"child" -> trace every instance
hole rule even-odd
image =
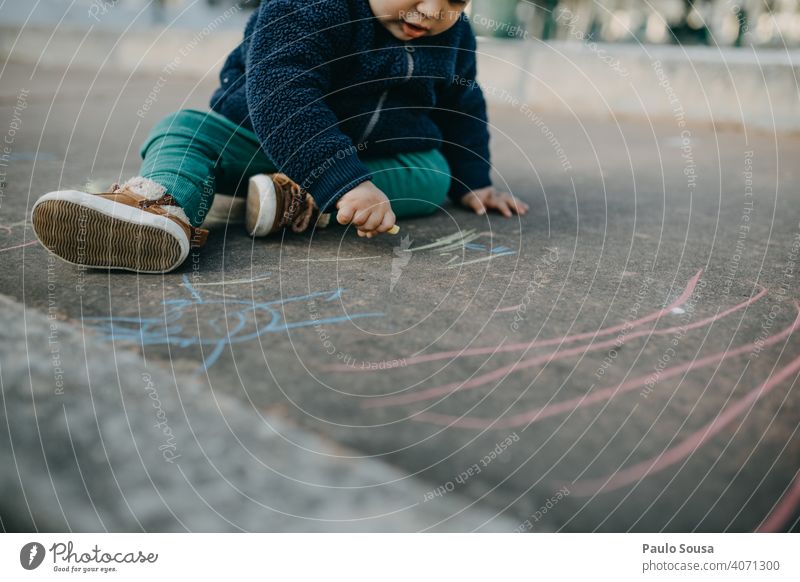
[[[507,216],[526,213],[528,206],[491,186],[485,101],[476,80],[475,37],[463,12],[469,2],[454,0],[264,0],[248,23],[243,42],[228,56],[220,75],[221,85],[211,98],[211,113],[182,109],[157,123],[141,150],[143,161],[140,175],[100,195],[71,190],[52,192],[40,198],[33,207],[33,226],[41,243],[66,261],[87,266],[162,273],[179,267],[191,248],[204,245],[208,232],[200,227],[216,192],[247,196],[246,225],[251,236],[264,236],[287,227],[298,233],[313,225],[324,227],[334,213],[336,222],[353,225],[359,236],[369,238],[392,229],[397,219],[434,213],[448,197],[482,215],[489,207]]]

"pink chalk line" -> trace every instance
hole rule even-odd
[[[568,412],[603,401],[610,399],[619,394],[643,387],[655,376],[651,373],[630,380],[619,385],[595,390],[585,395],[514,415],[505,420],[471,417],[462,417],[431,413],[421,413],[414,416],[413,420],[434,424],[462,428],[484,429],[488,428],[499,429],[507,429],[531,424],[549,417]],[[748,343],[732,350],[728,350],[683,364],[664,369],[658,376],[658,381],[665,380],[683,373],[718,363],[730,358],[750,351],[757,346],[766,347],[779,342],[788,337],[800,326],[800,311],[795,321],[784,330],[766,338],[759,343]]]
[[[21,244],[5,248],[0,249],[0,252],[4,252],[21,248],[36,244],[38,243],[38,240],[32,240]]]
[[[494,309],[495,313],[513,312],[517,310],[521,307],[521,303],[517,305],[503,308]]]
[[[761,385],[733,404],[729,406],[709,423],[702,428],[694,432],[682,442],[657,456],[635,464],[621,471],[598,478],[580,481],[574,484],[562,483],[556,485],[560,486],[567,485],[576,496],[584,496],[612,491],[641,480],[674,464],[694,453],[698,449],[710,438],[751,407],[763,396],[784,380],[800,370],[800,357],[797,357]]]
[[[502,379],[509,374],[533,367],[574,356],[596,351],[615,346],[619,347],[629,340],[644,336],[657,335],[665,335],[679,331],[686,331],[707,325],[749,305],[762,297],[767,293],[767,289],[763,288],[760,292],[746,301],[726,310],[691,324],[683,326],[676,326],[659,331],[643,330],[618,338],[614,338],[601,342],[579,346],[562,351],[552,352],[514,363],[476,377],[466,382],[454,382],[444,385],[417,392],[381,398],[371,399],[361,405],[366,408],[382,406],[386,407],[431,399],[441,395],[454,393],[458,391],[477,388],[495,380]]]
[[[641,318],[596,331],[581,333],[563,337],[497,346],[490,346],[433,353],[404,359],[402,364],[396,364],[394,360],[388,360],[378,364],[383,366],[375,369],[380,371],[393,367],[405,367],[426,362],[456,357],[491,354],[495,353],[519,351],[595,338],[599,336],[606,336],[627,329],[638,327],[651,321],[656,320],[669,313],[675,308],[684,304],[691,296],[702,274],[702,269],[689,280],[686,287],[682,293],[676,300],[666,307]],[[357,368],[343,364],[335,364],[323,368],[328,371],[336,371],[359,372],[374,371],[367,368]]]
[[[795,479],[788,493],[784,495],[778,504],[757,528],[755,532],[776,532],[783,531],[788,524],[789,519],[793,516],[800,504],[800,475]]]

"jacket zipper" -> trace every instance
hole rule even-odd
[[[381,95],[375,110],[374,111],[362,136],[359,138],[358,143],[363,143],[372,132],[377,124],[379,120],[384,103],[389,93],[389,89],[386,89]],[[405,46],[407,61],[407,71],[403,83],[408,82],[413,75],[415,65],[413,57],[414,48],[406,43]]]

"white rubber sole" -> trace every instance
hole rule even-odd
[[[249,180],[246,207],[245,225],[249,235],[255,237],[262,237],[269,234],[274,223],[277,207],[275,186],[271,178],[265,174],[253,175]]]
[[[182,228],[167,217],[148,212],[81,191],[66,190],[48,193],[37,200],[32,209],[32,221],[35,234],[42,245],[67,262],[81,266],[104,269],[117,269],[145,273],[161,273],[170,271],[181,265],[188,255],[191,243]]]

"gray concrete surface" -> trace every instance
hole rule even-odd
[[[143,119],[136,115],[157,80],[153,76],[38,69],[11,64],[3,71],[1,134],[26,90],[3,187],[0,292],[77,329],[121,358],[134,353],[172,377],[176,384],[199,383],[191,397],[203,411],[218,397],[240,404],[252,418],[261,413],[345,446],[356,458],[385,462],[423,483],[422,506],[457,496],[528,531],[751,531],[777,511],[779,528],[790,529],[799,515],[785,500],[799,467],[797,376],[798,337],[794,330],[799,244],[797,137],[712,127],[678,119],[609,121],[495,105],[491,112],[496,182],[531,203],[532,211],[520,220],[476,216],[452,206],[429,218],[403,222],[403,238],[359,239],[342,227],[254,242],[236,225],[215,228],[208,246],[175,274],[148,277],[81,270],[49,259],[24,221],[35,198],[49,190],[117,180],[137,172],[137,147],[158,117],[182,106],[203,107],[214,83],[169,77]],[[353,372],[334,368],[345,363],[369,367],[385,360],[400,360],[397,369]],[[107,357],[105,366],[88,367],[89,375],[113,376],[117,363]],[[40,398],[60,410],[50,379]],[[3,348],[4,359],[24,368],[19,351]],[[533,341],[539,343],[510,352],[494,348]],[[68,361],[72,374],[87,370],[85,361]],[[448,235],[461,242],[444,249],[436,241]],[[325,458],[321,443],[305,447]],[[13,424],[12,437],[32,428]],[[699,272],[695,287],[675,303]],[[487,348],[480,353],[460,353],[466,348]],[[44,365],[34,354],[31,367]]]
[[[116,352],[94,338],[84,336],[78,326],[0,298],[4,352],[0,374],[3,386],[3,435],[0,448],[2,467],[0,513],[7,528],[50,531],[511,531],[517,523],[477,507],[459,494],[424,502],[427,485],[377,459],[359,458],[359,454],[222,393],[209,393],[194,377],[177,377],[166,367],[148,363],[132,352]]]

